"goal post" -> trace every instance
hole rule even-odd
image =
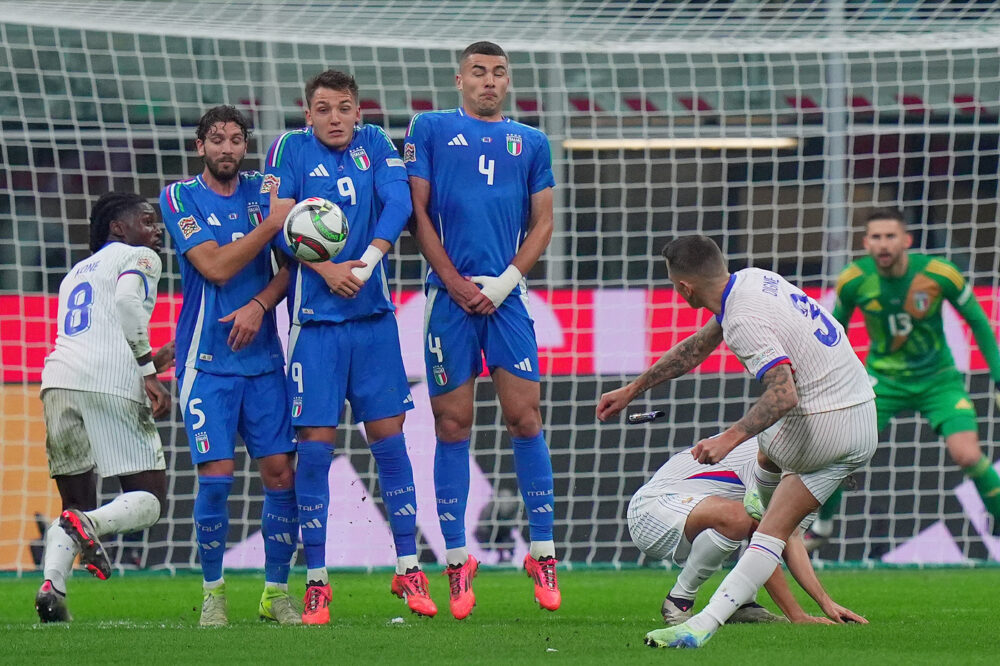
[[[757,390],[729,352],[718,352],[695,372],[645,396],[635,409],[663,409],[667,418],[644,427],[596,423],[593,410],[600,394],[634,377],[672,344],[695,331],[706,318],[687,309],[669,287],[659,250],[670,236],[697,231],[717,239],[735,269],[752,265],[777,271],[825,300],[840,268],[860,253],[859,223],[874,206],[902,208],[921,250],[947,257],[967,276],[995,328],[999,317],[997,247],[1000,86],[1000,10],[984,2],[752,2],[740,0],[636,0],[280,2],[8,2],[0,2],[0,315],[3,422],[0,436],[0,569],[34,570],[30,542],[38,537],[35,515],[51,520],[59,504],[47,472],[37,390],[42,360],[53,342],[57,287],[67,268],[87,255],[87,213],[98,196],[111,188],[134,190],[153,202],[163,185],[201,171],[192,146],[197,118],[211,105],[232,103],[252,117],[254,131],[246,166],[254,168],[277,133],[302,124],[302,81],[329,66],[344,68],[357,76],[364,120],[383,125],[397,142],[414,112],[458,105],[454,81],[456,53],[473,40],[491,39],[509,50],[513,77],[508,114],[549,134],[556,178],[556,228],[550,249],[528,277],[542,370],[542,411],[556,479],[556,541],[560,558],[573,564],[646,564],[629,539],[624,517],[629,497],[669,455],[738,420]],[[914,415],[902,415],[883,436],[876,457],[846,496],[837,542],[819,552],[825,560],[939,563],[1000,558],[1000,544],[989,537],[982,507],[932,431]],[[519,562],[527,537],[510,447],[490,383],[478,385],[469,540],[483,563]],[[421,559],[444,561],[431,475],[434,439],[422,362],[422,259],[406,233],[390,254],[402,349],[418,407],[407,415],[406,435],[417,478]],[[380,567],[394,562],[372,459],[357,429],[345,428],[333,471],[332,566]],[[170,498],[167,516],[140,541],[145,565],[165,569],[197,566],[191,512],[196,484],[181,422],[177,413],[160,425],[169,467]],[[260,483],[253,465],[240,453],[231,507],[230,565],[260,567]],[[945,318],[957,363],[968,375],[986,451],[997,459],[997,418],[984,361],[961,320],[949,309]],[[180,278],[173,250],[167,248],[152,332],[154,347],[170,339],[180,305]],[[864,353],[864,332],[855,325],[850,339]]]

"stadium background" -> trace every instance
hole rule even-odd
[[[821,299],[858,244],[857,223],[874,205],[900,206],[912,223],[919,247],[946,256],[970,276],[992,322],[998,322],[996,234],[1000,77],[1000,10],[981,2],[530,1],[384,2],[0,2],[0,87],[13,93],[0,96],[0,333],[2,338],[3,416],[0,447],[0,569],[31,570],[35,515],[52,516],[58,504],[46,471],[37,384],[40,362],[52,341],[57,286],[67,267],[86,255],[86,215],[94,198],[111,188],[132,189],[153,200],[165,184],[201,170],[193,151],[193,125],[208,106],[232,102],[252,116],[256,130],[247,167],[259,167],[260,154],[281,130],[301,125],[301,81],[328,66],[347,68],[359,78],[365,120],[385,125],[397,142],[413,112],[457,105],[453,82],[455,52],[475,39],[492,38],[510,51],[514,78],[510,114],[549,133],[557,182],[557,230],[549,251],[530,276],[543,356],[543,409],[560,499],[555,535],[562,559],[575,564],[642,564],[624,526],[624,508],[631,494],[667,456],[738,418],[756,388],[725,351],[693,374],[650,393],[645,404],[668,410],[666,422],[642,429],[595,424],[592,408],[601,392],[622,383],[705,319],[682,309],[666,284],[658,250],[667,237],[696,230],[715,236],[736,268],[753,265],[780,271]],[[913,417],[898,421],[846,502],[845,539],[820,551],[822,558],[851,561],[951,562],[1000,558],[1000,541],[986,536],[981,506],[930,430]],[[481,383],[473,448],[478,468],[469,528],[494,562],[523,548],[524,529],[509,450],[489,383]],[[346,566],[376,567],[391,561],[371,458],[356,430],[342,433],[334,482],[335,543]],[[190,517],[195,481],[177,413],[161,427],[170,469],[170,515],[134,545],[148,567],[185,568],[196,564]],[[421,259],[406,235],[391,255],[405,348],[419,345]],[[950,317],[950,338],[982,416],[981,436],[996,459],[996,421],[988,377],[963,325]],[[252,565],[261,492],[244,458],[231,503],[231,543],[248,540],[239,561]],[[179,306],[179,278],[173,252],[166,252],[153,340],[165,342]],[[440,553],[428,484],[419,480],[423,560]],[[416,455],[431,431],[425,404],[408,418],[407,437]],[[421,365],[409,361],[408,371],[420,396]],[[864,334],[855,328],[851,338],[863,354]]]

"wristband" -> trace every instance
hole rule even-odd
[[[139,366],[139,369],[141,376],[145,377],[156,374],[156,369],[153,361],[151,360]]]
[[[363,281],[367,281],[370,277],[374,269],[381,260],[384,254],[380,249],[370,244],[359,259],[366,264],[364,267],[356,267],[350,270],[354,276]]]
[[[256,302],[263,310],[265,313],[269,310],[267,308],[262,301],[261,301],[256,297],[252,297],[252,301]]]

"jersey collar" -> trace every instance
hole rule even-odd
[[[716,317],[717,322],[721,325],[724,317],[726,302],[736,280],[737,275],[734,272],[730,277],[724,290],[722,296],[720,313]]]

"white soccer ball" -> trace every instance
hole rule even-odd
[[[288,214],[284,227],[285,238],[292,252],[297,258],[309,262],[320,262],[327,261],[337,256],[345,246],[349,231],[347,218],[339,206],[323,198],[312,197],[297,203]]]

